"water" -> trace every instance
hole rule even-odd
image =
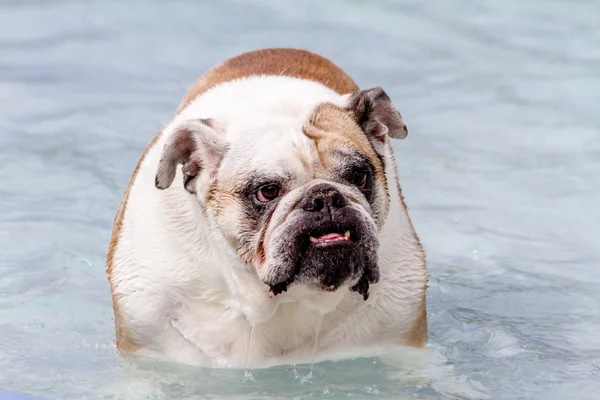
[[[600,3],[592,1],[372,1],[232,2],[148,2],[5,0],[0,3],[0,339],[0,388],[54,399],[141,398],[157,399],[368,398],[476,398],[480,392],[494,399],[597,399],[600,395],[600,139]],[[213,64],[247,49],[283,45],[308,48],[328,56],[352,74],[362,87],[382,85],[395,101],[409,126],[409,139],[396,143],[401,180],[416,228],[427,250],[431,279],[428,300],[431,345],[441,359],[426,369],[391,367],[378,358],[318,363],[309,382],[293,378],[308,375],[310,364],[252,371],[253,380],[244,380],[244,371],[197,369],[148,361],[134,366],[116,356],[111,305],[103,264],[115,209],[139,155],[152,136],[167,122],[190,83]],[[418,376],[431,376],[433,370],[447,377],[434,383],[418,382]]]

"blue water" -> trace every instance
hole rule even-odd
[[[58,399],[235,399],[322,398],[441,399],[445,398],[544,399],[600,399],[600,42],[599,1],[385,1],[228,1],[214,2],[7,0],[0,2],[0,360],[0,389]],[[396,143],[401,180],[413,220],[427,251],[431,278],[428,300],[431,344],[438,361],[420,370],[371,358],[318,364],[311,380],[304,379],[311,366],[287,366],[245,375],[244,371],[197,369],[149,361],[133,365],[119,358],[115,350],[111,303],[104,268],[104,257],[117,204],[144,146],[167,121],[190,84],[211,65],[242,51],[271,46],[289,46],[310,49],[329,57],[353,75],[362,87],[381,86],[391,95],[409,127],[409,139]]]

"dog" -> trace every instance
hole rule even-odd
[[[107,258],[107,268],[114,309],[117,348],[124,355],[155,357],[192,365],[235,367],[260,367],[316,359],[330,359],[349,351],[390,346],[423,347],[427,341],[426,292],[428,276],[423,248],[411,222],[400,187],[391,139],[404,139],[408,132],[400,114],[382,87],[361,90],[348,74],[324,57],[299,49],[276,48],[246,52],[216,65],[197,80],[183,98],[170,122],[155,136],[139,160],[115,216]]]

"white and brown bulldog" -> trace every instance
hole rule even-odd
[[[296,49],[268,49],[242,54],[212,68],[192,85],[169,124],[154,138],[140,159],[115,217],[107,264],[114,306],[118,347],[122,353],[149,355],[198,365],[261,366],[310,360],[315,345],[317,359],[336,357],[350,351],[398,346],[422,347],[427,339],[425,296],[427,277],[424,252],[411,223],[398,181],[391,138],[406,138],[407,130],[399,113],[381,87],[362,91],[346,73],[323,57]]]

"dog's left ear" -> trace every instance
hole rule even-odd
[[[353,113],[355,120],[368,137],[384,142],[387,136],[398,139],[404,139],[408,133],[407,128],[403,121],[401,116],[393,104],[390,98],[382,88],[378,87],[352,93],[348,95],[347,110]]]

